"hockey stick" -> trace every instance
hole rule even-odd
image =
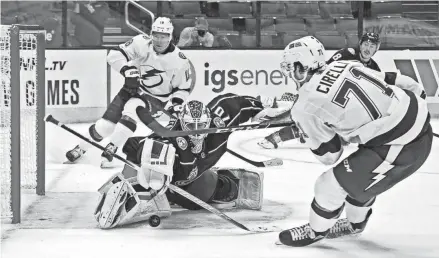
[[[278,158],[274,158],[269,160],[263,161],[254,161],[247,158],[229,149],[227,149],[227,153],[228,152],[234,156],[245,161],[246,162],[257,167],[264,167],[279,166],[283,165],[283,160],[282,160]]]
[[[237,131],[248,130],[261,129],[279,127],[291,126],[292,124],[291,122],[285,123],[281,123],[269,124],[271,123],[263,124],[253,124],[234,126],[222,128],[212,128],[196,130],[188,131],[174,131],[170,130],[163,126],[154,119],[148,112],[144,111],[144,107],[139,106],[136,110],[138,116],[141,121],[158,135],[164,137],[182,137],[190,135],[199,134],[225,133]]]
[[[169,189],[184,197],[214,214],[242,229],[251,232],[259,233],[266,232],[270,232],[274,231],[267,228],[259,227],[251,229],[238,222],[205,202],[176,186],[171,184],[169,185]],[[47,115],[44,120],[53,124],[65,130],[90,144],[103,151],[105,150],[105,148],[65,125],[56,119],[51,115]],[[136,170],[140,170],[138,166],[127,160],[117,154],[115,154],[112,156],[123,162],[131,167]]]
[[[227,151],[234,156],[248,163],[257,167],[263,167],[278,166],[283,165],[283,161],[282,160],[278,158],[274,158],[269,160],[263,161],[254,161],[247,158],[227,148]],[[152,106],[153,105],[158,109],[162,111],[168,118],[172,118],[173,116],[170,112],[159,106],[155,105],[153,104],[155,103],[150,102]],[[138,112],[144,112],[144,110],[140,111]],[[156,120],[151,116],[152,119]]]

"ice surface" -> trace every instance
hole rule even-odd
[[[97,188],[119,169],[102,170],[98,168],[100,152],[93,148],[79,164],[63,165],[65,151],[77,143],[75,137],[49,124],[47,128],[48,135],[47,196],[40,198],[24,193],[24,221],[19,225],[2,224],[1,257],[8,258],[127,257],[152,257],[156,258],[173,257],[238,257],[242,258],[273,257],[413,257],[439,257],[439,161],[439,139],[435,137],[432,153],[427,161],[418,172],[378,198],[374,207],[374,213],[366,230],[360,238],[326,240],[316,245],[304,248],[294,248],[274,245],[279,233],[250,234],[205,211],[177,211],[157,228],[151,228],[145,222],[122,228],[103,230],[97,228],[92,214],[98,196],[96,192]],[[256,144],[257,139],[268,134],[269,129],[249,132],[237,132],[230,139],[228,147],[247,157],[257,160],[279,157],[284,159],[284,165],[276,168],[255,168],[228,154],[219,161],[219,166],[259,169],[265,172],[264,193],[265,203],[262,211],[227,211],[228,215],[247,226],[269,225],[285,229],[307,222],[309,209],[313,196],[314,181],[326,168],[317,162],[307,149],[292,141],[281,146],[279,150],[261,150]],[[88,125],[72,125],[72,127],[85,132]],[[436,132],[439,132],[439,121],[432,121]]]

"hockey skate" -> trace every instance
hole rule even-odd
[[[277,245],[281,244],[294,247],[300,247],[309,245],[319,241],[325,238],[329,231],[321,232],[317,232],[312,229],[309,224],[282,231],[279,235],[279,242],[276,242]]]
[[[114,159],[113,156],[116,152],[118,148],[112,143],[109,143],[105,148],[105,149],[101,156],[101,162],[100,167],[103,168],[114,168],[115,166],[115,162],[112,160]]]
[[[267,136],[261,141],[257,143],[257,144],[263,148],[268,149],[277,149],[278,147],[278,143],[282,142],[281,137],[280,139],[279,131],[275,131],[277,132],[271,134]]]
[[[333,227],[331,228],[327,237],[329,239],[337,238],[347,236],[358,236],[363,232],[372,213],[372,210],[369,210],[364,221],[359,223],[351,223],[347,218],[339,219],[337,221]]]
[[[67,151],[66,153],[66,157],[68,160],[68,161],[64,163],[68,163],[72,164],[74,163],[85,154],[86,151],[81,149],[78,144],[76,147],[71,150]]]

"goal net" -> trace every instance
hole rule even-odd
[[[45,162],[44,143],[45,81],[45,56],[44,52],[45,38],[45,30],[39,26],[15,25],[11,26],[1,25],[0,43],[1,71],[0,98],[0,146],[1,200],[1,218],[12,218],[12,223],[18,223],[21,219],[21,188],[36,189],[37,194],[44,195],[44,174]]]

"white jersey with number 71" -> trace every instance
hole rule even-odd
[[[342,147],[338,146],[342,141],[370,145],[401,144],[407,144],[416,138],[424,125],[428,115],[427,102],[419,96],[423,90],[422,86],[412,80],[395,79],[397,85],[390,85],[385,82],[386,73],[377,72],[365,67],[360,62],[344,61],[330,63],[322,73],[314,75],[311,80],[299,89],[299,97],[291,111],[292,117],[296,122],[301,130],[309,137],[307,141],[311,149],[324,164],[333,164],[339,157]],[[400,74],[401,78],[409,78]]]

